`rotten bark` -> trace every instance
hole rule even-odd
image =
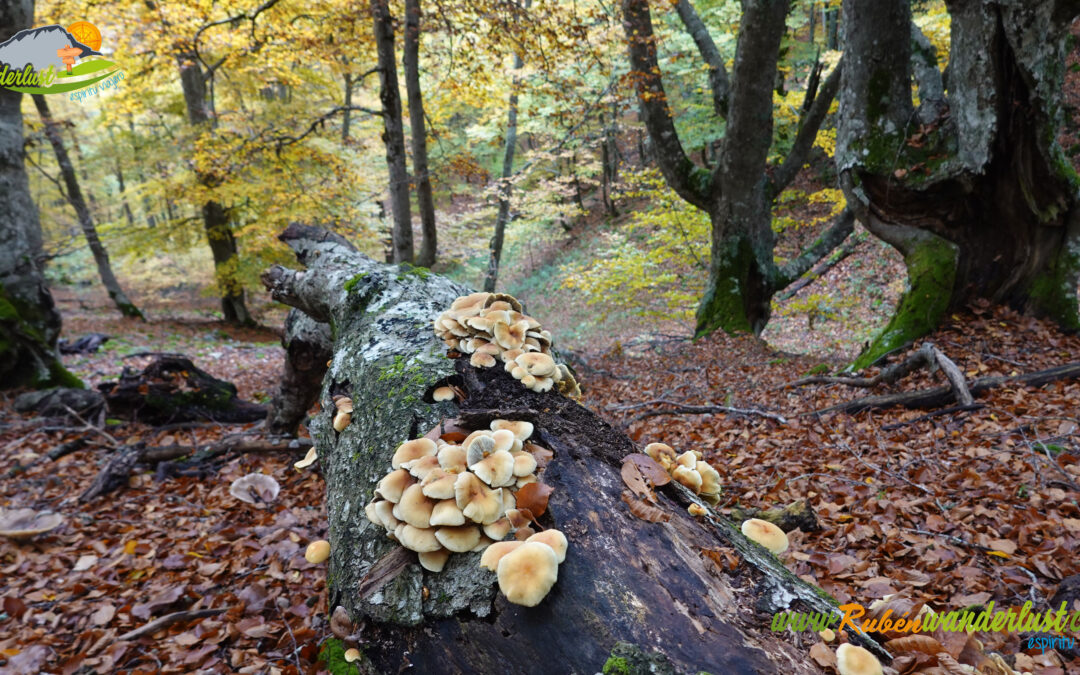
[[[267,424],[270,434],[295,436],[301,424],[317,400],[327,368],[327,362],[333,357],[330,328],[327,324],[317,322],[298,310],[292,309],[285,320],[282,344],[286,351],[283,374],[267,415]]]
[[[436,275],[403,274],[399,267],[374,262],[335,243],[319,229],[293,225],[281,236],[308,269],[270,268],[262,279],[274,298],[335,326],[333,362],[322,386],[322,410],[310,426],[326,481],[331,553],[329,574],[331,607],[343,606],[360,630],[363,672],[395,672],[408,667],[420,672],[594,673],[602,669],[618,643],[626,642],[667,662],[674,672],[817,672],[816,667],[785,636],[769,631],[768,614],[790,607],[836,613],[830,601],[786,570],[776,557],[744,539],[733,524],[713,514],[696,520],[685,509],[696,497],[676,483],[664,488],[658,504],[672,516],[664,524],[636,520],[622,501],[621,459],[636,449],[630,439],[578,404],[555,393],[535,393],[523,387],[501,368],[475,369],[464,359],[449,359],[430,321],[467,289]],[[429,573],[364,517],[364,507],[397,446],[452,417],[468,428],[486,428],[493,418],[526,419],[535,425],[534,437],[555,453],[542,478],[555,489],[541,523],[564,531],[571,544],[552,593],[535,609],[512,605],[496,592],[495,576],[478,566],[479,553],[454,554],[440,574]],[[719,546],[732,546],[747,564],[732,578],[702,552]],[[352,421],[339,435],[331,426],[332,395],[349,395],[354,405]],[[449,380],[465,393],[460,402],[424,403],[432,386]]]

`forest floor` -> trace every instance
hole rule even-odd
[[[809,372],[842,365],[840,358],[782,353],[755,339],[716,335],[695,343],[679,337],[635,338],[621,334],[599,348],[576,350],[576,365],[586,390],[584,402],[643,444],[659,440],[681,450],[701,450],[723,477],[722,510],[771,507],[804,500],[816,511],[821,530],[793,533],[785,561],[792,570],[842,601],[864,604],[897,592],[942,611],[995,603],[997,610],[1031,601],[1040,611],[1065,577],[1080,573],[1076,552],[1080,531],[1080,383],[1062,380],[1038,389],[1005,386],[981,396],[979,410],[919,420],[926,411],[894,409],[856,414],[807,414],[860,395],[929,387],[941,378],[919,371],[893,386],[865,391],[837,385],[785,386]],[[68,519],[60,529],[32,540],[0,542],[0,672],[174,672],[317,673],[319,643],[328,636],[324,567],[307,564],[302,554],[309,541],[326,537],[322,481],[317,471],[298,472],[284,453],[229,455],[161,481],[152,472],[134,475],[125,489],[80,505],[76,497],[90,484],[112,447],[142,441],[150,445],[205,443],[254,426],[205,424],[166,430],[115,421],[99,432],[76,424],[15,414],[9,396],[0,401],[0,505],[59,511]],[[143,324],[113,317],[100,299],[85,293],[59,293],[68,338],[95,331],[115,336],[95,355],[65,357],[65,362],[90,385],[107,381],[155,351],[184,353],[213,375],[236,383],[243,398],[263,402],[275,389],[283,354],[273,330],[236,330],[190,315]],[[1064,337],[1046,323],[974,307],[971,314],[955,317],[931,338],[970,377],[1031,372],[1073,360],[1080,351],[1080,337]],[[978,637],[1018,669],[1044,675],[1080,671],[1077,654],[1025,649],[1023,634],[989,633]],[[278,499],[263,507],[231,498],[229,482],[249,472],[269,473],[282,485]],[[784,424],[756,415],[650,415],[654,400],[755,409],[782,415]],[[221,613],[184,620],[134,639],[118,640],[121,635],[170,612],[208,610]],[[80,436],[90,441],[88,447],[51,462],[44,453]],[[966,635],[943,646],[958,659],[971,652]],[[279,310],[266,310],[267,324],[280,325]],[[911,659],[903,672],[925,672]]]

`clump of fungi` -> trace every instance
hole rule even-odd
[[[521,303],[511,295],[480,292],[457,298],[434,322],[434,332],[449,348],[470,356],[470,364],[479,368],[494,367],[501,361],[508,372],[525,386],[537,392],[549,391],[553,388],[568,397],[579,398],[582,390],[565,364],[556,363],[551,355],[552,336],[537,320],[523,313]]]
[[[644,452],[663,467],[674,479],[714,506],[719,502],[719,494],[721,490],[720,475],[711,465],[704,461],[701,452],[691,450],[678,455],[672,447],[662,443],[650,443],[644,448]]]
[[[451,554],[485,550],[480,565],[497,572],[500,588],[510,601],[530,607],[539,603],[557,580],[557,566],[566,557],[567,541],[560,531],[548,529],[535,534],[530,524],[536,522],[530,510],[517,508],[517,491],[537,481],[538,457],[549,452],[531,443],[526,444],[535,427],[529,422],[498,419],[491,422],[490,429],[471,432],[458,444],[423,437],[400,444],[391,459],[391,471],[379,481],[374,500],[364,508],[368,521],[386,529],[387,536],[418,554],[420,565],[431,572],[441,572]],[[513,533],[516,541],[500,542]]]

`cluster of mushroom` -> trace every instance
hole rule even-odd
[[[521,303],[511,295],[480,292],[457,298],[448,310],[435,319],[434,326],[435,333],[449,348],[470,356],[470,364],[476,367],[493,367],[501,360],[507,370],[527,387],[537,392],[548,391],[555,387],[560,393],[575,398],[580,397],[581,392],[577,382],[565,364],[556,364],[550,353],[552,338],[550,332],[543,329],[537,320],[522,313]]]
[[[336,409],[332,424],[333,428],[340,434],[351,422],[351,415],[353,411],[353,404],[351,399],[342,395],[337,395],[332,398]]]
[[[422,438],[401,443],[392,457],[392,470],[378,484],[374,500],[364,508],[368,520],[385,528],[389,537],[418,554],[421,566],[432,572],[440,572],[451,554],[482,550],[513,533],[522,540],[534,536],[545,542],[551,530],[534,535],[527,516],[517,509],[515,493],[527,484],[536,482],[537,458],[525,445],[533,431],[533,425],[525,421],[493,420],[489,430],[472,431],[459,445]],[[511,601],[532,606],[539,602],[554,582],[553,575],[530,562],[524,554],[517,564],[510,563],[504,592]],[[520,583],[533,593],[518,591]],[[566,543],[564,538],[560,556],[565,555]],[[543,449],[529,444],[538,451]]]
[[[644,448],[644,452],[663,467],[674,479],[702,497],[706,501],[714,505],[719,502],[719,494],[721,490],[720,475],[713,467],[703,460],[702,452],[690,450],[678,455],[672,447],[662,443],[650,443]]]

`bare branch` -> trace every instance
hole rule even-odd
[[[359,106],[337,106],[314,120],[310,125],[307,130],[297,136],[282,136],[275,139],[277,146],[276,150],[279,154],[284,147],[299,142],[314,132],[319,127],[336,114],[348,111],[356,111],[365,113],[374,116],[381,116],[382,112]]]
[[[854,230],[854,216],[850,209],[845,208],[836,218],[830,227],[815,240],[813,244],[796,258],[792,260],[778,270],[776,285],[778,289],[788,286],[808,271],[818,262],[843,242]]]
[[[676,6],[677,11],[689,34],[696,44],[703,59],[709,68],[709,79],[712,92],[714,111],[718,116],[725,117],[727,113],[728,97],[730,85],[723,58],[704,23],[694,8],[688,0],[679,0]]]
[[[816,138],[817,134],[840,87],[843,61],[842,59],[823,84],[811,106],[801,118],[796,138],[790,151],[779,168],[775,172],[771,180],[774,194],[778,194],[789,185],[804,164]]]
[[[626,35],[633,77],[636,87],[642,116],[652,141],[661,170],[670,186],[686,201],[704,210],[710,208],[709,185],[711,178],[707,171],[695,165],[687,156],[679,138],[669,107],[669,101],[662,83],[657,57],[656,41],[647,0],[623,0],[623,24]]]

